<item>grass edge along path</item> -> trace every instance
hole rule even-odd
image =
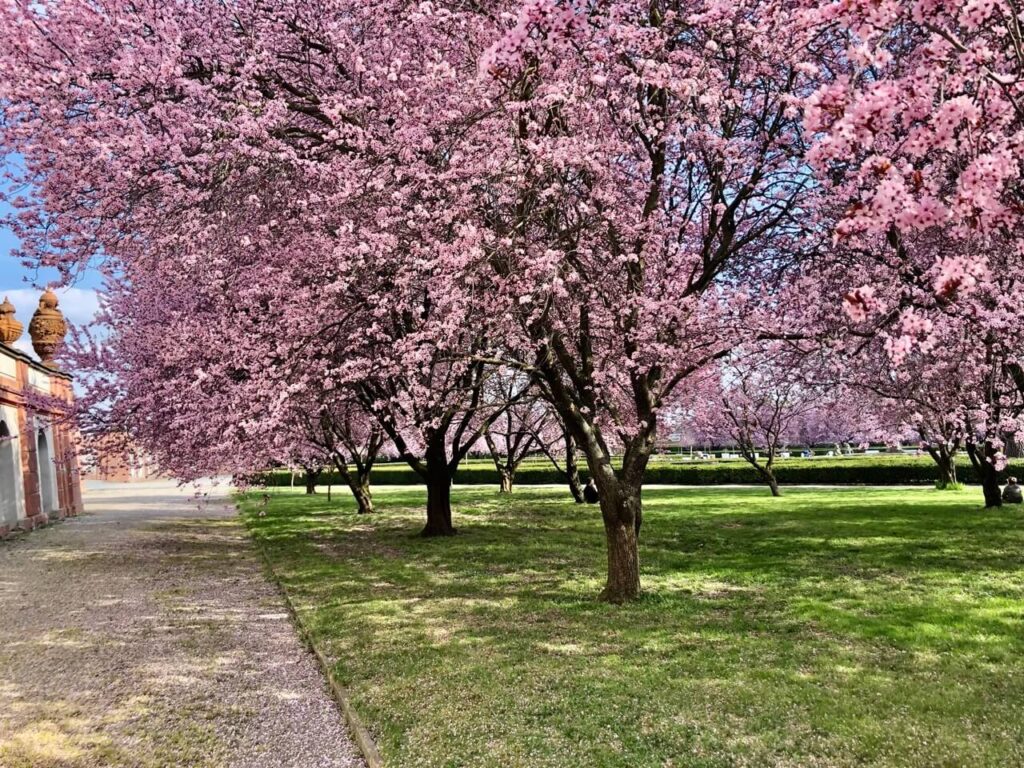
[[[276,588],[282,598],[293,624],[303,643],[314,656],[333,696],[341,709],[354,741],[359,749],[368,768],[385,768],[385,764],[372,736],[352,704],[348,694],[338,681],[330,664],[296,609],[287,590],[275,570],[269,556],[263,547],[256,541],[256,547],[267,578]]]
[[[599,518],[592,507],[575,508],[560,489],[524,489],[506,498],[489,488],[455,488],[454,499],[460,536],[444,542],[420,540],[422,492],[415,489],[380,489],[373,519],[355,516],[349,500],[272,491],[266,516],[260,516],[258,497],[242,501],[247,525],[341,683],[370,727],[389,767],[731,768],[758,766],[814,768],[1024,765],[1024,559],[1024,509],[982,510],[973,495],[920,489],[792,490],[777,501],[757,489],[665,489],[647,493],[642,561],[646,594],[639,604],[621,609],[596,603],[603,551]]]

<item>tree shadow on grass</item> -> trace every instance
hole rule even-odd
[[[641,554],[645,596],[636,604],[619,608],[596,602],[605,557],[602,525],[596,507],[578,507],[551,489],[500,498],[492,489],[456,489],[456,524],[467,534],[440,541],[412,536],[422,524],[422,493],[405,489],[377,495],[379,514],[359,519],[346,505],[298,496],[275,499],[266,517],[246,517],[312,631],[399,763],[419,733],[455,728],[464,735],[445,748],[450,764],[485,764],[480,755],[532,743],[586,765],[661,765],[666,757],[706,748],[728,766],[740,755],[760,755],[749,764],[892,764],[891,754],[910,755],[924,742],[933,750],[915,764],[939,764],[949,753],[974,764],[1004,765],[1019,728],[1009,713],[1021,703],[1019,690],[1024,584],[1019,513],[982,513],[970,502],[916,492],[791,493],[781,500],[766,499],[759,490],[648,491]],[[986,728],[995,757],[985,758],[976,746]],[[619,752],[604,751],[596,734],[613,734]],[[976,724],[969,743],[958,743],[965,721]]]
[[[956,635],[958,647],[987,645],[992,636],[1019,644],[1020,614],[951,603],[945,585],[970,590],[967,580],[990,579],[981,602],[1021,595],[1020,521],[1012,514],[982,515],[955,505],[895,504],[891,495],[841,493],[833,506],[823,511],[820,499],[802,499],[795,493],[789,506],[756,504],[737,512],[736,491],[720,494],[700,492],[697,511],[687,512],[686,495],[671,491],[650,491],[642,547],[646,599],[630,611],[634,619],[658,612],[680,613],[727,631],[750,631],[751,622],[736,619],[735,612],[754,610],[760,623],[819,623],[829,631],[863,638],[948,646]],[[358,519],[298,496],[265,518],[250,518],[250,526],[275,558],[282,559],[289,587],[316,597],[320,610],[343,610],[367,601],[374,605],[436,601],[450,619],[471,604],[476,626],[495,624],[484,633],[494,639],[513,628],[507,618],[522,613],[508,605],[520,603],[587,617],[615,615],[618,610],[594,602],[604,556],[602,527],[593,508],[580,508],[555,495],[524,501],[476,491],[457,493],[457,504],[474,509],[460,518],[467,535],[439,541],[409,538],[416,521],[415,493],[404,492],[396,511]],[[921,632],[923,626],[948,627],[948,631]],[[1015,577],[1000,587],[1000,576]]]

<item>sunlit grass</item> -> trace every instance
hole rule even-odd
[[[898,489],[791,490],[774,500],[761,489],[680,489],[647,491],[641,556],[645,596],[638,604],[618,608],[596,602],[604,559],[603,536],[597,508],[574,506],[561,488],[523,488],[506,498],[489,488],[456,488],[458,537],[421,540],[423,492],[393,487],[377,491],[378,515],[357,518],[346,495],[272,493],[266,516],[257,516],[258,497],[245,501],[248,525],[375,734],[390,766],[893,766],[1024,766],[1024,515],[1019,507],[981,511],[977,494]]]

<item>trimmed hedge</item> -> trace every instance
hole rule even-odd
[[[778,461],[775,466],[775,473],[781,485],[931,485],[938,479],[938,470],[931,458],[892,454],[827,458],[792,458]],[[691,485],[762,484],[756,472],[746,461],[736,460],[671,463],[660,456],[652,460],[645,477],[645,484]],[[422,481],[409,467],[396,463],[378,465],[373,471],[371,481],[372,485],[418,485]],[[493,466],[481,461],[470,461],[457,471],[455,482],[461,485],[499,485],[499,476]],[[548,464],[533,460],[521,467],[514,480],[517,485],[561,484],[562,476]],[[290,473],[286,470],[273,470],[260,476],[270,486],[289,486],[292,482]],[[958,462],[958,476],[961,481],[975,482],[975,473],[965,458]],[[322,473],[317,484],[321,486],[342,484],[336,471]],[[1024,476],[1024,460],[1015,459],[1004,475]],[[301,474],[294,479],[297,486],[303,483]],[[581,471],[581,476],[586,482],[586,473]]]

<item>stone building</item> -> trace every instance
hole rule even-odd
[[[137,448],[127,436],[119,434],[112,434],[92,440],[88,450],[82,453],[80,459],[82,478],[87,481],[93,480],[118,483],[142,482],[164,478],[155,460]]]
[[[54,356],[64,339],[67,327],[54,294],[46,290],[29,325],[29,332],[38,360],[12,346],[22,336],[23,326],[15,317],[15,309],[7,299],[0,303],[0,538],[17,528],[30,529],[64,517],[76,515],[82,510],[76,432],[69,416],[74,397],[70,375],[55,368]]]

